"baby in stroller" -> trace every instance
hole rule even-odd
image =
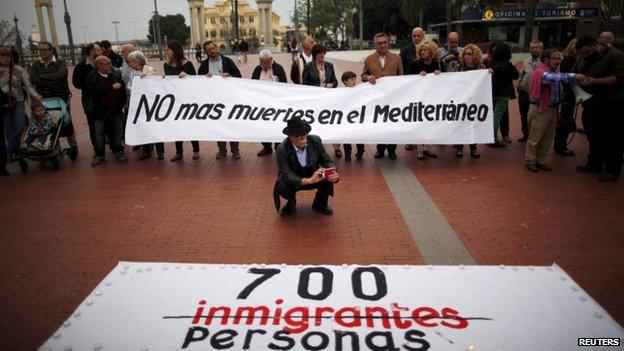
[[[56,124],[52,119],[51,115],[46,111],[42,103],[39,101],[34,100],[31,104],[31,109],[32,115],[29,119],[29,125],[26,136],[23,142],[22,148],[26,150],[39,150],[43,151],[51,148],[53,140]]]

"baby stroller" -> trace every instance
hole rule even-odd
[[[29,159],[43,163],[50,163],[55,171],[59,169],[60,164],[60,160],[63,156],[64,151],[61,148],[59,140],[61,129],[71,121],[70,116],[68,112],[66,103],[60,98],[48,98],[41,100],[44,108],[51,118],[54,124],[53,132],[50,146],[43,150],[30,147],[24,147],[24,143],[17,154],[19,165],[22,172],[27,174],[28,168],[28,164],[25,159]]]

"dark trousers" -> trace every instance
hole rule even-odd
[[[141,146],[143,152],[147,154],[151,154],[153,149],[155,147],[157,154],[164,154],[164,143],[160,142],[158,143],[150,144],[146,144]]]
[[[1,110],[0,117],[0,170],[5,168],[7,164],[7,160],[6,143],[4,129],[4,118],[5,110],[1,105],[0,108],[0,112]]]
[[[528,112],[530,104],[529,93],[519,90],[518,95],[518,102],[520,115],[522,132],[524,136],[528,136]]]
[[[510,127],[509,124],[509,109],[508,104],[507,104],[500,123],[500,130],[502,137],[509,136]]]
[[[261,143],[263,147],[263,148],[267,149],[271,149],[272,143],[268,142],[263,142]],[[276,147],[281,143],[274,143],[274,148],[278,148]]]
[[[576,131],[576,126],[574,118],[576,105],[575,106],[575,101],[562,101],[554,142],[554,150],[558,152],[564,152],[567,148],[567,144],[568,138],[570,133]]]
[[[278,194],[285,199],[289,201],[295,200],[297,192],[303,190],[310,190],[317,189],[313,203],[313,206],[318,207],[323,207],[327,206],[328,202],[328,198],[331,194],[333,197],[333,183],[325,180],[311,185],[301,186],[302,185],[292,186],[283,181],[279,181],[276,185]]]
[[[624,103],[624,101],[615,101],[607,102],[590,100],[584,106],[582,118],[584,128],[589,144],[588,166],[602,169],[603,165],[606,172],[619,175],[622,167],[624,148],[624,138],[621,137],[624,133],[624,120],[617,111]]]
[[[183,155],[184,152],[183,147],[183,142],[181,141],[176,141],[175,144],[176,154]],[[193,152],[199,152],[199,141],[191,141]],[[164,151],[164,145],[163,147],[163,153]]]
[[[96,157],[104,157],[105,153],[105,138],[108,134],[110,144],[110,148],[115,154],[124,150],[122,143],[123,127],[122,113],[118,111],[105,111],[102,116],[98,116],[99,118],[93,120],[95,144],[94,148]]]
[[[343,144],[343,147],[346,154],[351,154],[352,152],[352,145],[350,144]],[[365,150],[365,145],[363,144],[356,144],[357,153],[363,154]],[[396,150],[396,145],[395,148]]]
[[[226,151],[227,142],[219,141],[218,143],[217,141],[218,149],[221,151]],[[240,150],[239,149],[239,142],[230,142],[230,148],[232,152]]]
[[[387,148],[388,151],[388,154],[396,153],[397,144],[377,144],[377,151],[383,154]]]
[[[96,143],[95,132],[94,119],[89,110],[87,106],[91,103],[87,101],[88,97],[85,96],[83,91],[82,101],[83,109],[84,110],[88,125],[89,133],[90,140],[93,147],[95,153],[97,153],[96,150]]]
[[[476,151],[477,149],[477,144],[469,144],[470,151]],[[456,143],[455,148],[458,150],[463,150],[464,146],[465,145],[457,144]]]

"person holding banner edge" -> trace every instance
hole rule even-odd
[[[220,54],[216,45],[212,40],[207,40],[203,45],[207,58],[203,61],[198,69],[198,74],[210,77],[214,75],[225,77],[223,78],[232,77],[241,78],[242,76],[240,71],[237,67],[233,60]],[[227,143],[223,141],[218,141],[217,143],[219,151],[216,156],[216,159],[222,159],[226,157],[227,153]],[[230,146],[233,159],[240,159],[239,142],[231,141]]]
[[[180,78],[184,78],[188,75],[195,75],[196,73],[195,69],[192,63],[185,58],[182,45],[177,40],[168,40],[166,51],[167,62],[164,63],[164,69],[165,75],[175,75]],[[170,159],[171,162],[175,162],[183,158],[183,141],[175,141],[176,154]],[[199,151],[199,141],[191,141],[193,152],[192,160],[196,160],[200,158]],[[164,153],[164,148],[162,150]]]
[[[259,65],[256,66],[252,74],[251,79],[286,83],[287,81],[285,70],[280,64],[274,62],[272,54],[269,50],[262,50],[259,54]],[[256,154],[259,157],[273,153],[270,142],[262,142],[262,149]],[[280,143],[275,143],[275,149],[279,144]]]
[[[315,135],[310,135],[311,126],[298,117],[293,117],[287,121],[287,127],[283,129],[283,133],[288,136],[277,148],[278,177],[275,183],[273,194],[276,209],[283,218],[290,215],[296,210],[296,195],[297,191],[318,189],[311,207],[316,211],[325,215],[333,215],[333,210],[328,205],[328,197],[334,195],[334,183],[338,182],[340,177],[334,166],[333,162],[325,150],[321,138]],[[280,197],[287,199],[287,203],[280,211]]]

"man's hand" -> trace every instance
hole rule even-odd
[[[575,74],[575,78],[577,82],[581,82],[585,80],[587,77],[585,75],[581,74]]]
[[[232,76],[228,73],[226,72],[223,72],[222,75],[223,78],[227,78]]]
[[[590,86],[595,84],[596,79],[592,77],[585,76],[583,80],[579,81],[579,84],[582,86]]]
[[[376,80],[374,76],[372,75],[368,75],[367,78],[367,82],[369,82],[369,83],[374,85],[375,83],[376,85]]]
[[[340,177],[338,173],[339,172],[335,172],[335,173],[328,177],[327,179],[329,182],[336,183],[340,178]]]
[[[121,84],[117,82],[118,83],[114,83],[112,86],[113,89],[116,90],[117,90],[121,88]]]
[[[422,70],[419,74],[422,76],[426,76],[427,72],[423,71]]]
[[[446,59],[449,61],[458,61],[459,59],[459,57],[455,55],[451,55]]]
[[[177,76],[180,78],[184,78],[188,76],[189,75],[185,72],[179,72],[181,73]]]
[[[442,72],[439,70],[435,70],[434,73],[434,75],[438,75]]]
[[[317,183],[325,178],[322,177],[325,170],[325,168],[318,168],[310,178],[306,178],[307,180],[304,185],[309,185]]]
[[[324,87],[329,88],[333,88],[333,84],[332,83],[328,83],[324,85],[326,86]]]
[[[210,72],[206,74],[206,77],[211,78],[213,76],[212,73],[210,73]]]

